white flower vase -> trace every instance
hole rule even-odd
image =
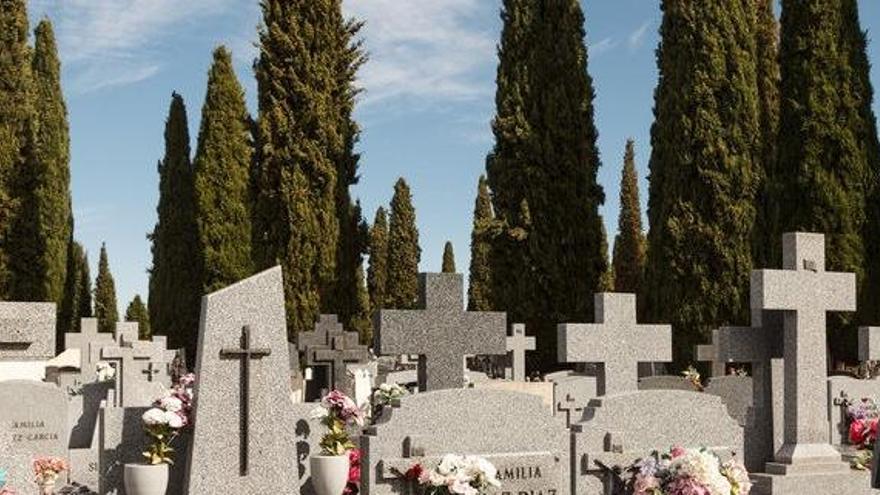
[[[136,464],[125,464],[124,469],[124,484],[126,495],[165,495],[167,489],[169,477],[169,469],[168,465],[163,463],[158,465]]]
[[[319,455],[311,456],[310,460],[311,478],[313,487],[317,495],[342,495],[347,484],[350,464],[348,454],[339,456]]]
[[[55,493],[54,488],[55,490],[56,481],[53,479],[42,482],[38,484],[39,490],[40,495],[52,495]]]

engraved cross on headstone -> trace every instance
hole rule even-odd
[[[146,375],[148,381],[154,381],[154,376],[158,375],[162,370],[156,366],[154,362],[150,361],[147,366],[142,372],[142,373]]]
[[[641,362],[658,362],[671,361],[671,327],[667,325],[638,325],[636,318],[636,298],[635,294],[615,293],[596,293],[594,298],[596,324],[558,324],[558,358],[560,362],[602,363],[597,381],[597,395],[637,390],[638,382],[637,364]]]
[[[536,348],[536,341],[535,337],[529,337],[525,335],[525,325],[521,324],[514,324],[512,327],[512,335],[507,337],[506,341],[507,349],[510,359],[512,370],[512,380],[521,382],[525,380],[525,375],[526,361],[525,357],[526,351],[534,351]]]
[[[239,348],[221,348],[220,353],[221,358],[240,360],[241,369],[240,382],[240,436],[241,440],[239,464],[241,476],[246,476],[248,472],[249,418],[250,362],[254,359],[258,359],[271,354],[271,350],[267,348],[251,348],[251,330],[249,326],[243,326]]]
[[[840,455],[829,443],[828,432],[827,390],[825,380],[827,373],[827,343],[826,314],[830,311],[854,311],[856,307],[856,279],[853,273],[825,272],[825,237],[821,234],[787,233],[783,235],[783,270],[754,270],[751,276],[751,308],[783,313],[784,384],[784,443],[776,455],[776,461],[788,464],[801,460],[820,462],[840,460]]]
[[[464,357],[472,355],[504,355],[506,351],[506,314],[502,312],[465,312],[463,301],[463,280],[461,274],[424,274],[420,274],[420,307],[425,309],[405,310],[380,310],[376,318],[376,349],[380,355],[419,354],[418,379],[420,391],[460,388],[464,385]]]
[[[350,386],[350,381],[346,379],[347,364],[352,363],[366,363],[369,359],[369,351],[367,347],[359,344],[359,336],[357,332],[346,332],[338,321],[336,315],[320,315],[319,320],[316,324],[313,332],[301,332],[297,337],[297,348],[305,353],[304,362],[307,366],[326,365],[330,367],[330,381],[329,385],[331,389],[339,389],[350,395],[354,392]]]

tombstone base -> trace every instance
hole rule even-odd
[[[768,463],[767,467],[768,473],[751,474],[753,485],[750,495],[801,495],[807,493],[814,495],[833,495],[846,494],[859,495],[875,493],[870,487],[870,472],[851,470],[845,463],[839,462],[831,465],[819,464],[784,465],[788,474],[771,474],[770,471],[779,469],[780,463]],[[841,466],[846,469],[840,470]]]
[[[797,444],[783,444],[776,454],[775,459],[778,463],[785,464],[818,464],[841,462],[841,456],[839,452],[828,443],[819,443],[811,444],[799,443]]]

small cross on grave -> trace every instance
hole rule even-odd
[[[724,376],[726,373],[726,363],[718,358],[717,339],[717,331],[713,331],[712,338],[712,342],[709,344],[700,344],[695,347],[696,362],[707,362],[711,363],[711,376],[715,377]]]
[[[576,401],[572,398],[570,394],[566,394],[562,401],[557,403],[557,410],[566,413],[566,426],[571,428],[572,422],[572,415],[575,413],[582,412],[583,408],[575,403]]]
[[[150,361],[147,366],[142,372],[142,373],[146,375],[148,381],[154,381],[154,376],[158,375],[161,371],[159,367],[156,366],[154,362]]]
[[[349,395],[353,392],[350,381],[346,379],[347,365],[351,363],[366,363],[369,359],[369,351],[367,347],[359,344],[359,336],[357,332],[346,332],[338,321],[336,315],[320,315],[319,320],[313,332],[305,332],[298,334],[297,348],[304,353],[305,357],[304,361],[307,366],[328,366],[330,370],[330,388],[339,389]]]
[[[558,358],[560,362],[585,362],[602,364],[597,381],[597,394],[602,395],[637,390],[638,382],[637,365],[641,362],[658,362],[671,361],[671,327],[667,325],[641,325],[636,322],[636,298],[634,294],[614,293],[599,293],[594,296],[596,324],[559,324],[558,329]]]
[[[784,373],[784,444],[775,455],[779,463],[790,464],[797,461],[816,462],[837,462],[841,457],[829,443],[828,432],[827,389],[825,378],[827,374],[826,315],[828,311],[854,311],[856,307],[856,279],[853,273],[825,272],[825,244],[823,234],[787,233],[783,235],[783,270],[753,270],[751,278],[751,308],[779,312],[784,315],[783,325]]]
[[[512,335],[507,337],[506,341],[507,349],[512,368],[512,380],[521,382],[525,380],[525,374],[526,362],[525,355],[526,351],[534,351],[536,348],[536,341],[535,337],[527,337],[525,334],[525,325],[521,324],[514,324],[512,327]]]
[[[461,274],[420,274],[420,310],[380,310],[376,318],[376,349],[380,355],[419,354],[418,379],[420,391],[460,388],[464,385],[464,357],[472,355],[504,355],[506,351],[506,314],[502,312],[465,312],[463,301],[463,280]]]
[[[271,350],[267,348],[251,348],[251,331],[249,326],[243,326],[239,348],[224,348],[220,350],[220,357],[227,359],[239,359],[241,364],[240,385],[241,389],[240,398],[240,435],[241,439],[239,465],[241,477],[248,475],[249,419],[250,362],[254,359],[258,359],[271,354]]]

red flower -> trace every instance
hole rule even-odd
[[[412,481],[417,481],[421,476],[423,472],[423,468],[420,463],[416,463],[408,469],[404,475],[404,479]]]
[[[670,454],[672,458],[676,458],[685,455],[686,451],[683,447],[679,446],[676,446],[671,449]]]
[[[867,420],[868,422],[867,432],[865,433],[863,441],[867,444],[873,444],[877,438],[878,426],[878,418],[871,418]]]
[[[865,440],[865,437],[867,432],[866,425],[860,420],[855,420],[850,424],[849,433],[849,439],[850,443],[854,445],[861,446]],[[876,435],[876,421],[873,427]]]

